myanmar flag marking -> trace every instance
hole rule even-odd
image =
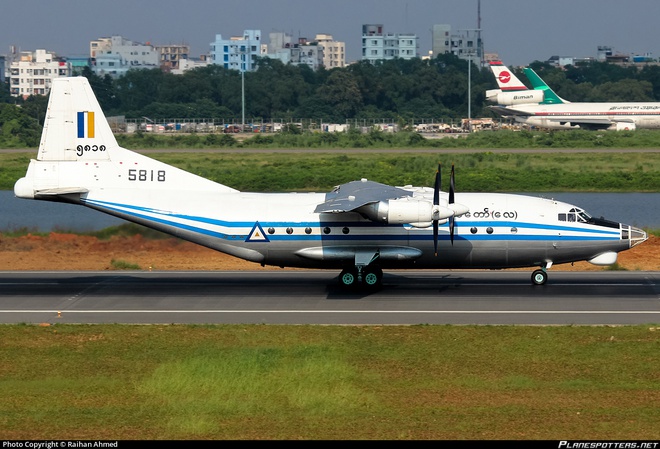
[[[77,113],[77,124],[78,138],[95,138],[95,132],[94,111],[82,111]]]

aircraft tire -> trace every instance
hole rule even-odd
[[[531,280],[534,285],[543,285],[547,282],[548,276],[547,272],[543,271],[545,270],[535,270],[532,274]]]
[[[357,283],[357,269],[343,269],[339,276],[339,281],[341,286],[349,288],[354,287]]]
[[[377,267],[372,268],[368,268],[365,272],[363,279],[364,285],[370,288],[374,288],[380,286],[382,282],[382,277],[383,273],[381,269]]]

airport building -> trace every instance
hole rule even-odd
[[[373,63],[380,60],[387,60],[396,58],[409,59],[419,57],[419,38],[414,34],[385,34],[383,24],[364,24],[362,27],[362,59]]]
[[[60,58],[54,53],[49,52],[44,49],[38,49],[33,52],[21,52],[15,60],[11,62],[9,70],[9,79],[10,95],[17,97],[21,96],[25,98],[31,95],[47,95],[50,91],[53,79],[60,77],[64,77],[71,76],[71,66],[64,58]]]

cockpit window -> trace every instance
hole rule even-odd
[[[577,208],[572,208],[566,213],[558,213],[558,221],[569,222],[580,222],[587,223],[592,217],[585,211],[581,209]]]

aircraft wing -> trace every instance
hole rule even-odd
[[[548,121],[552,122],[561,123],[569,123],[572,125],[579,125],[582,129],[601,130],[608,129],[617,122],[628,123],[633,123],[629,120],[613,120],[605,118],[599,119],[596,118],[592,119],[587,119],[579,118],[575,119],[559,118],[548,118]]]
[[[488,106],[488,108],[499,114],[503,116],[530,116],[534,115],[534,114],[523,111],[518,110],[514,108],[511,108],[503,106]]]
[[[352,181],[335,187],[331,192],[326,195],[326,201],[316,206],[315,213],[334,213],[349,212],[367,204],[380,202],[381,201],[395,199],[413,195],[412,192],[399,188],[371,181],[363,180],[359,181]]]
[[[597,125],[610,126],[616,121],[605,118],[601,119],[587,119],[579,118],[575,119],[562,117],[563,118],[552,118],[548,117],[546,120],[556,122],[568,122],[576,124]]]

